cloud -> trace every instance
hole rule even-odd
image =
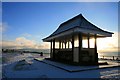
[[[33,40],[26,39],[25,37],[19,37],[17,38],[13,41],[4,41],[0,42],[0,45],[2,45],[2,48],[17,49],[49,49],[49,44],[47,43],[41,43],[39,44],[37,43]]]
[[[22,36],[27,37],[31,37],[32,35],[28,33],[24,33],[23,35],[22,33]]]
[[[0,32],[2,32],[2,24],[0,22]]]
[[[113,32],[115,33],[111,36],[113,37],[110,37],[98,39],[97,40],[98,51],[101,52],[118,52],[119,49],[117,48],[119,48],[118,43],[118,38],[120,38],[120,36],[117,35],[120,35],[120,32]]]
[[[8,26],[8,24],[4,22],[5,23],[0,23],[0,32],[2,32],[6,31],[6,29]]]
[[[0,42],[0,46],[1,44],[3,48],[11,48],[14,49],[12,48],[17,49],[50,49],[50,43],[46,42],[39,42],[39,44],[36,40],[32,40],[25,37],[19,37],[17,38],[13,41],[4,41]],[[120,34],[120,32],[118,33],[119,32],[114,32],[113,36],[111,37],[109,37],[97,39],[98,52],[118,52],[118,47],[119,49],[120,51],[120,47],[118,45],[118,34]],[[119,37],[120,39],[120,36]]]
[[[37,45],[37,49],[49,49],[50,47],[49,43],[45,42],[41,43],[43,44]]]
[[[0,32],[4,31],[3,30],[3,27],[1,22],[0,24]]]
[[[4,34],[3,33],[7,30],[8,26],[9,25],[5,22],[0,22],[0,40],[1,42]]]
[[[16,43],[24,47],[33,48],[36,43],[34,42],[36,41],[26,39],[25,37],[18,37],[20,38],[16,38],[15,43]]]

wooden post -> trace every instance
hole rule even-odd
[[[62,43],[62,50],[63,48],[63,41]]]
[[[113,55],[113,59],[114,61],[114,57]]]
[[[74,33],[72,36],[72,60],[73,62],[74,50]]]
[[[51,41],[51,45],[50,50],[51,48],[50,52],[51,50],[50,54],[50,58],[54,57],[53,56],[52,47],[52,39]]]
[[[66,41],[64,42],[65,46],[65,50],[66,48]]]
[[[61,49],[61,41],[59,41],[59,49]]]
[[[104,55],[103,58],[104,60]]]
[[[55,38],[53,41],[53,58],[55,58]]]
[[[81,56],[82,52],[81,54],[82,50],[81,52],[82,46],[82,33],[80,33],[78,34],[79,44],[79,63],[81,63]]]
[[[69,40],[68,42],[68,50],[69,48]]]
[[[87,37],[88,39],[88,48],[90,48],[90,44],[89,39],[90,39],[89,32]]]
[[[96,33],[94,37],[95,37],[95,63],[98,63],[98,58],[97,47],[97,39],[96,41],[97,38]]]

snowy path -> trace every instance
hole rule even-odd
[[[39,57],[41,56],[37,55],[34,55],[34,56],[30,54],[23,54],[25,55],[21,55],[15,56],[9,64],[8,63],[4,65],[3,66],[3,73],[4,73],[6,77],[11,78],[104,78],[102,79],[106,78],[120,78],[119,75],[120,77],[120,74],[117,73],[120,71],[118,71],[120,68],[109,68],[103,69],[91,70],[79,72],[75,72],[71,73],[61,69],[55,67],[41,62],[34,60],[34,58]],[[29,66],[27,63],[27,67],[29,67],[25,70],[14,70],[14,66],[18,63],[18,61],[24,60],[24,59],[29,62],[31,62],[31,63]],[[41,60],[45,57],[41,58],[43,57],[40,58]]]
[[[17,63],[10,64],[10,65],[5,67],[5,75],[9,78],[42,78],[40,77],[44,78],[120,78],[119,75],[120,77],[120,74],[118,74],[118,69],[120,69],[120,68],[108,68],[104,69],[90,70],[91,71],[87,70],[89,71],[75,72],[71,73],[66,71],[52,66],[41,62],[35,60],[31,60],[32,62],[32,64],[28,66],[33,68],[30,70],[25,69],[27,70],[22,70],[18,71],[20,70],[17,71],[13,70],[13,68]]]

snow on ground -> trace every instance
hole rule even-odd
[[[46,64],[45,63],[34,60],[32,56],[30,54],[28,55],[23,56],[25,57],[20,56],[23,58],[27,60],[28,63],[26,63],[26,61],[24,61],[20,64],[22,65],[18,65],[19,62],[15,62],[10,64],[8,64],[2,68],[5,68],[3,69],[3,73],[7,78],[120,78],[119,76],[120,76],[120,74],[118,74],[118,72],[120,68],[116,67],[117,68],[107,68],[103,69],[91,70],[79,72],[72,72],[72,73],[58,68],[50,65]],[[42,57],[41,59],[43,59]],[[16,68],[17,66],[17,70]]]
[[[2,53],[0,51],[0,80],[2,77]]]
[[[35,69],[36,67],[36,70],[29,70],[21,71],[23,70],[19,71],[20,70],[16,71],[15,71],[12,69],[15,64],[10,65],[12,66],[7,67],[5,72],[7,77],[12,78],[41,78],[44,74],[44,77],[51,78],[118,78],[120,75],[118,73],[118,69],[120,69],[120,68],[110,68],[106,69],[90,70],[91,71],[87,70],[89,71],[75,72],[71,73],[64,70],[62,70],[58,68],[54,67],[44,63],[33,60],[33,64],[32,64]]]

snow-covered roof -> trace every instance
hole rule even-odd
[[[105,37],[111,37],[113,33],[106,31],[103,30],[97,27],[91,23],[82,16],[82,14],[80,14],[67,21],[61,24],[56,31],[51,34],[51,35],[46,38],[43,39],[43,41],[50,41],[50,40],[64,35],[67,34],[76,33],[74,32],[88,33],[97,34],[101,35]]]

